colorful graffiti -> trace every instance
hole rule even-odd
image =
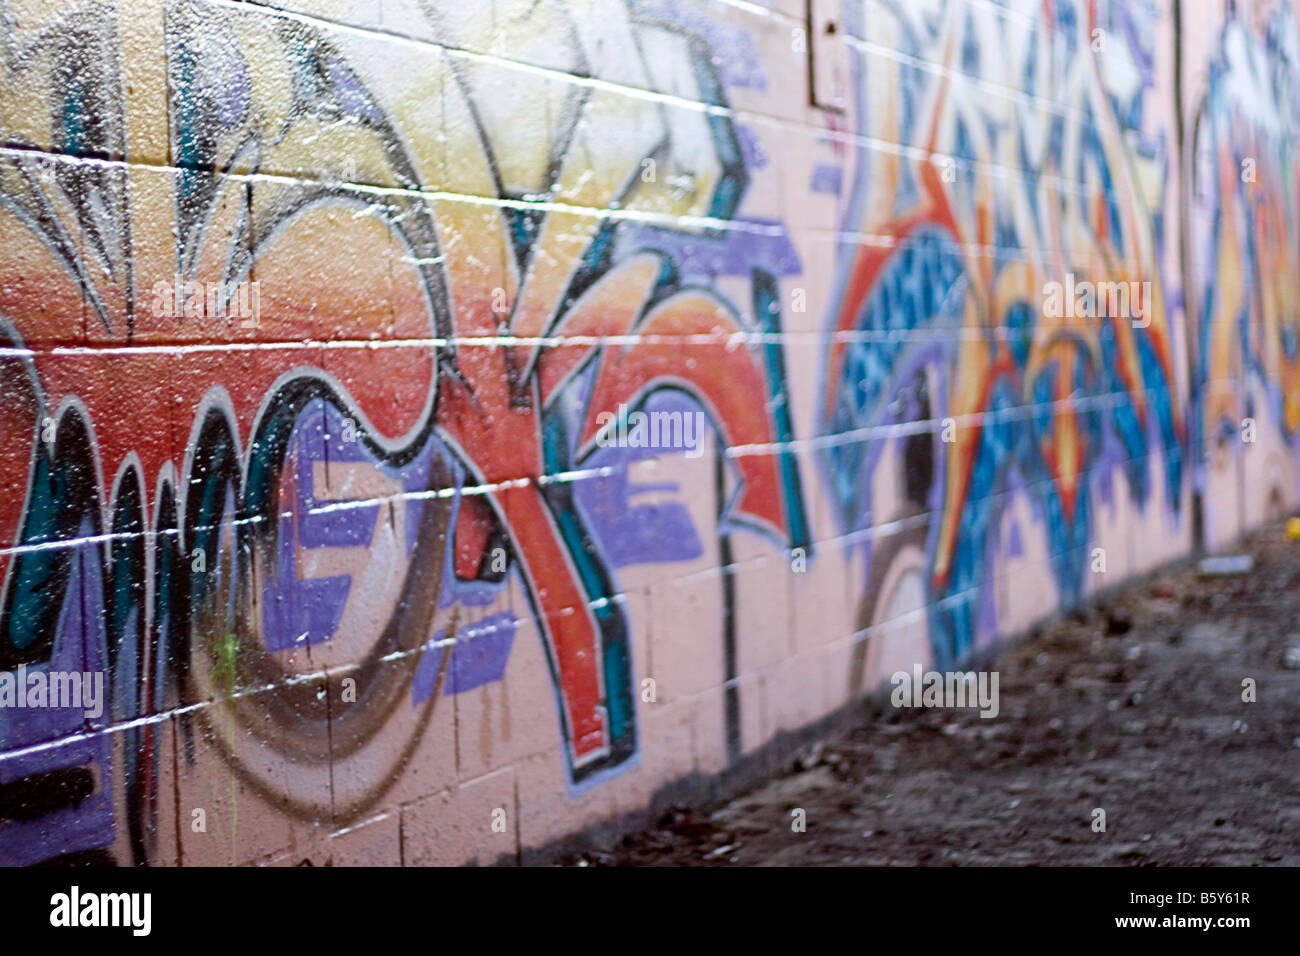
[[[958,665],[1093,588],[1099,542],[1123,576],[1195,545],[1194,525],[1263,480],[1278,508],[1300,495],[1294,140],[1300,37],[1288,3],[1224,4],[1202,22],[1181,5],[1133,0],[858,0],[809,7],[693,0],[270,0],[237,4],[199,0],[0,0],[0,483],[0,847],[0,862],[191,863],[323,858],[367,830],[419,860],[491,792],[517,816],[506,855],[722,771],[868,690],[896,664]],[[105,710],[8,704],[6,677],[103,673]],[[708,457],[626,441],[639,414],[704,415]],[[190,834],[185,814],[206,805],[224,842]],[[1245,418],[1260,418],[1265,456],[1235,442]]]
[[[1259,418],[1274,423],[1283,442],[1291,445],[1300,423],[1300,331],[1294,305],[1299,291],[1294,266],[1300,253],[1297,236],[1295,120],[1300,101],[1300,38],[1293,11],[1285,4],[1265,4],[1226,20],[1193,121],[1193,193],[1191,231],[1199,281],[1195,290],[1199,347],[1194,377],[1200,458],[1221,472],[1226,449],[1235,443],[1245,420]],[[1274,484],[1266,493],[1276,497],[1283,491]]]
[[[570,26],[567,72],[586,73],[591,40],[651,90],[659,69],[692,83],[701,108],[672,110],[588,85],[538,82],[501,98],[499,70],[426,44],[410,74],[372,68],[385,49],[305,20],[181,1],[165,4],[171,168],[134,163],[119,23],[75,4],[36,20],[6,4],[10,96],[26,98],[16,122],[6,117],[3,189],[4,450],[5,504],[1,665],[109,671],[112,713],[91,727],[76,712],[30,724],[0,714],[6,793],[36,786],[41,811],[0,827],[0,859],[20,863],[92,850],[113,843],[112,788],[122,787],[134,861],[153,856],[161,715],[179,711],[186,734],[230,727],[242,744],[222,754],[242,781],[306,818],[355,819],[384,795],[414,743],[382,742],[399,766],[350,781],[338,769],[372,745],[403,700],[431,712],[438,698],[501,679],[517,627],[513,611],[458,628],[457,606],[490,605],[513,575],[522,586],[549,660],[569,780],[578,789],[626,766],[639,750],[629,630],[608,548],[574,499],[600,484],[581,480],[593,465],[617,483],[634,451],[597,448],[599,413],[675,400],[705,412],[721,448],[768,448],[791,433],[788,414],[752,397],[772,393],[779,365],[734,339],[749,330],[780,331],[761,252],[746,260],[764,314],[748,319],[672,254],[684,234],[707,256],[738,241],[727,229],[746,190],[746,166],[706,44],[668,16],[616,7],[601,23],[520,4],[505,42]],[[718,532],[748,526],[786,544],[803,534],[799,493],[784,452],[727,457],[737,492],[718,520]],[[158,315],[157,284],[232,291],[256,282],[260,311],[251,323],[194,309]],[[333,668],[355,679],[356,706],[332,710],[309,676]],[[475,45],[476,18],[425,11],[450,45]],[[287,759],[310,783],[285,794],[274,768]],[[604,503],[617,521],[645,524],[624,502]],[[100,779],[94,800],[67,785],[73,776]],[[83,748],[42,748],[41,742],[81,734]],[[125,724],[117,754],[100,728]]]
[[[899,60],[873,56],[871,44],[855,45],[856,123],[873,141],[860,149],[844,230],[849,235],[834,301],[821,423],[830,488],[842,530],[863,532],[914,515],[934,515],[876,546],[864,539],[873,561],[908,542],[925,552],[924,587],[933,657],[945,667],[969,656],[981,627],[991,632],[988,548],[1008,493],[1022,488],[1037,501],[1048,538],[1053,575],[1066,604],[1081,595],[1091,535],[1090,473],[1119,466],[1139,506],[1150,498],[1153,448],[1162,454],[1168,505],[1179,508],[1184,425],[1177,393],[1166,278],[1161,270],[1163,195],[1149,193],[1144,168],[1167,168],[1170,144],[1145,120],[1153,77],[1154,8],[1135,4],[1048,2],[1009,8],[963,3],[876,4],[847,26],[852,36],[887,37]],[[1044,297],[1047,283],[1149,282],[1148,315],[1051,316]],[[899,514],[870,499],[871,481],[891,429],[915,423],[905,464],[910,490]],[[950,442],[941,434],[950,418]]]

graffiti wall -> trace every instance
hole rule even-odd
[[[1209,542],[1231,540],[1244,529],[1287,512],[1293,504],[1297,478],[1295,438],[1300,421],[1300,351],[1295,264],[1300,248],[1297,232],[1297,111],[1300,107],[1300,36],[1294,7],[1277,3],[1243,7],[1224,21],[1220,33],[1204,37],[1197,70],[1188,77],[1184,111],[1189,132],[1187,170],[1192,187],[1189,203],[1189,318],[1198,346],[1194,369],[1197,458],[1203,468],[1206,531]]]
[[[1181,20],[1172,1],[802,0],[370,0],[0,0],[5,46],[0,75],[0,857],[4,864],[418,864],[525,859],[565,835],[643,808],[675,786],[701,787],[873,689],[901,666],[961,667],[1044,616],[1205,543],[1216,548],[1296,503],[1300,395],[1293,148],[1300,38],[1289,6],[1229,3]]]

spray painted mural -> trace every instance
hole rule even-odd
[[[183,735],[214,721],[255,742],[223,755],[247,785],[276,794],[278,764],[291,760],[308,782],[279,795],[290,812],[347,822],[365,812],[395,779],[367,748],[402,757],[414,742],[377,741],[405,699],[430,712],[443,697],[501,678],[517,626],[510,610],[457,630],[458,611],[491,601],[516,574],[546,648],[570,781],[578,787],[626,764],[639,750],[628,629],[610,555],[628,529],[666,522],[688,536],[748,525],[782,542],[802,533],[798,490],[780,453],[732,458],[736,494],[714,528],[696,529],[672,507],[651,514],[615,500],[602,529],[574,499],[599,494],[637,450],[598,448],[601,411],[685,405],[703,411],[721,446],[766,448],[791,433],[787,413],[766,403],[780,365],[733,338],[751,329],[779,330],[763,257],[720,226],[734,218],[747,184],[743,150],[726,116],[559,81],[528,82],[430,45],[411,46],[411,73],[379,67],[384,49],[309,21],[181,1],[165,5],[170,167],[134,164],[121,21],[92,5],[47,12],[6,4],[9,74],[3,187],[4,450],[5,513],[3,667],[108,672],[110,709],[91,725],[75,712],[0,722],[6,792],[35,805],[0,828],[0,857],[19,864],[105,846],[124,822],[137,863],[155,854],[160,715],[179,708]],[[647,91],[665,76],[704,107],[723,107],[723,87],[703,41],[664,12],[638,17],[611,3],[600,20],[520,4],[503,39],[513,44],[538,31],[565,39],[549,51],[569,74],[616,67]],[[707,256],[720,249],[755,272],[753,301],[737,308],[673,256],[684,234]],[[477,14],[422,9],[443,42],[475,46]],[[355,681],[355,705],[332,709],[307,675],[339,667]],[[126,820],[113,820],[113,789],[123,792]],[[649,557],[672,562],[681,538]],[[76,734],[81,747],[40,746]]]
[[[1294,440],[1300,403],[1292,293],[1296,21],[1274,5],[1198,23],[1204,81],[1179,105],[1169,50],[1179,40],[1171,3],[1082,0],[720,3],[715,0],[280,0],[0,0],[0,483],[0,863],[490,862],[636,806],[682,780],[705,779],[864,693],[896,666],[923,660],[953,667],[1055,607],[1090,594],[1100,549],[1117,577],[1190,546],[1189,514],[1216,481],[1214,450],[1243,416],[1275,424],[1279,497],[1295,501]],[[102,708],[38,704],[24,694],[68,674],[103,676]],[[695,422],[706,424],[685,447],[637,424]],[[841,113],[812,87],[828,74],[844,81]],[[1183,294],[1182,245],[1201,279]],[[1125,562],[1139,536],[1165,543]],[[1180,156],[1176,116],[1190,118]]]
[[[1300,101],[1300,41],[1294,11],[1286,4],[1268,3],[1230,11],[1211,55],[1201,97],[1193,103],[1191,155],[1193,184],[1190,231],[1196,284],[1192,291],[1199,347],[1195,368],[1198,459],[1207,465],[1202,481],[1210,539],[1229,539],[1238,527],[1283,512],[1294,479],[1296,430],[1300,423],[1300,328],[1296,310],[1298,286],[1295,265],[1300,256],[1296,217],[1297,179],[1296,122]],[[1262,492],[1249,497],[1242,495],[1239,481],[1248,479]],[[1239,443],[1244,431],[1255,447]]]
[[[1052,575],[1064,603],[1082,595],[1094,536],[1092,474],[1119,469],[1141,509],[1163,485],[1162,507],[1180,508],[1185,424],[1175,384],[1176,364],[1167,278],[1162,271],[1164,194],[1159,186],[1171,162],[1168,135],[1150,118],[1158,10],[1151,4],[1050,2],[1033,4],[868,3],[848,27],[855,43],[856,124],[873,138],[861,151],[844,230],[855,238],[844,253],[833,306],[821,430],[829,439],[825,463],[836,513],[844,532],[886,530],[861,538],[873,565],[858,626],[864,629],[897,615],[886,607],[901,579],[885,587],[893,557],[913,564],[911,605],[926,608],[931,656],[944,668],[962,660],[999,626],[992,614],[992,549],[1001,513],[1016,493],[1030,497],[1047,539]],[[904,471],[902,500],[872,501],[871,482],[894,433],[906,434],[896,466]],[[1133,291],[1128,309],[1095,308],[1075,289],[1100,290],[1108,282]],[[1052,308],[1052,283],[1063,289],[1067,308]],[[885,45],[899,58],[873,55]]]

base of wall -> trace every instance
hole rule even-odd
[[[884,680],[875,690],[855,698],[829,714],[796,730],[779,732],[770,740],[718,774],[691,773],[655,790],[644,809],[615,815],[537,847],[523,849],[518,858],[504,854],[491,865],[546,866],[585,853],[609,852],[623,836],[653,827],[657,818],[674,807],[691,806],[710,812],[751,788],[792,761],[801,750],[818,741],[837,738],[884,718],[891,710],[889,680]],[[1034,639],[1044,628],[1084,608],[1096,608],[1109,602],[1115,595],[1137,589],[1157,577],[1196,564],[1204,554],[1195,552],[1171,559],[1148,570],[1098,590],[1071,605],[1060,607],[1023,629],[997,639],[963,663],[963,669],[983,670],[1013,648]],[[1247,533],[1264,531],[1281,524],[1264,524]]]

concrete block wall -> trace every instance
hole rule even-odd
[[[1204,545],[1216,549],[1296,504],[1300,398],[1294,145],[1300,36],[1290,4],[1025,0],[296,0],[0,0],[0,488],[0,862],[444,864],[522,859],[579,830],[641,810],[684,780],[713,781],[916,663],[951,670],[1059,608]],[[102,707],[34,705],[33,687],[68,672],[103,677]],[[639,419],[678,430],[647,445]]]

